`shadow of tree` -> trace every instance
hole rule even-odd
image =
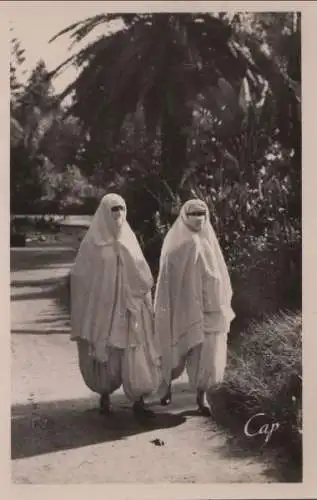
[[[151,431],[178,426],[185,422],[185,417],[167,412],[156,414],[154,419],[144,423],[135,418],[128,404],[118,406],[113,416],[104,416],[100,414],[93,398],[68,401],[56,401],[48,403],[21,405],[12,408],[11,439],[11,456],[13,460],[59,451],[77,448],[94,444],[125,439],[129,436]],[[113,398],[114,405],[121,397]],[[156,436],[149,436],[149,440]]]
[[[21,250],[11,249],[10,254],[10,268],[11,272],[14,272],[26,270],[30,270],[45,269],[49,267],[59,267],[72,263],[76,254],[74,249],[57,248],[55,249],[40,249],[34,248],[26,250]]]
[[[37,314],[37,317],[28,324],[14,324],[11,333],[16,334],[40,334],[69,333],[70,327],[69,286],[67,275],[67,269],[69,269],[73,261],[75,254],[73,250],[69,249],[58,249],[54,250],[38,249],[34,249],[26,251],[19,251],[11,250],[11,271],[22,271],[19,275],[13,273],[13,278],[11,282],[11,302],[24,301],[34,301],[46,299],[50,301],[49,305],[44,304],[44,310]],[[62,276],[52,276],[55,269],[65,268],[65,274]],[[48,269],[52,275],[47,275]],[[34,273],[34,271],[39,271],[39,273]]]
[[[49,290],[51,286],[58,284],[61,280],[65,279],[65,277],[57,276],[58,277],[46,278],[48,279],[42,278],[41,278],[30,280],[12,280],[11,282],[11,286],[15,288],[41,288],[45,289],[45,288]],[[55,267],[60,268],[60,265]],[[44,269],[49,269],[47,268],[43,268],[44,271]]]
[[[70,334],[70,320],[69,297],[69,292],[65,279],[61,278],[52,286],[48,287],[34,288],[23,293],[11,295],[11,302],[24,301],[34,301],[46,299],[50,301],[37,315],[37,317],[28,323],[24,320],[22,324],[15,324],[11,329],[11,334],[21,334],[25,333],[34,334],[63,333]]]

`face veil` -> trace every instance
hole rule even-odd
[[[203,228],[207,220],[208,209],[205,203],[200,200],[190,200],[184,204],[181,210],[181,214],[180,215],[184,223],[189,229],[193,231],[198,232]]]
[[[113,193],[109,193],[103,197],[94,216],[89,229],[82,243],[93,242],[97,245],[103,246],[120,238],[125,228],[126,223],[127,211],[126,204],[122,197]]]

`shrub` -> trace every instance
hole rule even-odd
[[[263,243],[263,238],[249,238],[244,247],[237,245],[227,260],[230,272],[234,294],[232,303],[236,316],[235,324],[242,328],[247,327],[250,321],[263,319],[268,315],[277,313],[281,310],[288,309],[292,310],[301,309],[301,241],[299,237],[293,241],[286,241],[281,238],[275,241]]]
[[[270,444],[283,449],[287,452],[289,458],[299,467],[301,466],[302,444],[301,438],[302,388],[302,322],[300,313],[281,312],[259,323],[252,324],[239,337],[239,342],[229,348],[227,369],[223,384],[211,391],[208,396],[216,420],[225,426],[242,428],[249,418],[259,412],[265,413],[271,421],[279,422],[280,426]]]
[[[286,309],[301,309],[301,220],[296,214],[292,214],[292,209],[294,194],[288,177],[280,179],[273,175],[269,177],[254,173],[253,185],[248,182],[219,185],[218,189],[193,186],[193,192],[207,203],[211,216],[211,221],[214,227],[224,254],[230,273],[234,292],[233,305],[236,314],[235,329],[246,328],[251,320],[261,320],[267,315]]]

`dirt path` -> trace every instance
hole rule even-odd
[[[72,258],[70,253],[43,249],[42,253],[32,250],[13,251],[11,255],[12,269],[11,277],[12,359],[12,480],[16,483],[46,484],[128,482],[157,483],[161,482],[182,483],[242,482],[253,483],[275,481],[270,464],[231,450],[225,434],[219,430],[211,420],[197,415],[194,403],[194,395],[189,391],[185,377],[175,382],[173,404],[167,410],[159,406],[156,398],[149,401],[158,415],[151,427],[145,427],[135,421],[122,391],[117,391],[113,398],[116,415],[111,418],[101,417],[96,408],[99,399],[84,384],[78,370],[75,345],[69,341],[69,327],[67,315],[63,313],[54,298],[54,281],[66,274]],[[157,447],[153,442],[157,438],[164,444]]]

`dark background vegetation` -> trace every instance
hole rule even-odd
[[[265,13],[210,14],[108,14],[96,16],[65,29],[59,36],[68,36],[73,43],[82,42],[95,27],[104,24],[105,35],[88,44],[53,72],[48,71],[43,61],[39,61],[25,84],[16,76],[23,71],[27,56],[20,41],[12,34],[10,74],[11,84],[11,242],[17,242],[21,234],[15,214],[93,214],[102,195],[111,190],[122,194],[127,201],[129,221],[139,238],[155,276],[162,241],[180,206],[187,198],[198,196],[206,201],[229,267],[234,290],[233,306],[236,313],[230,337],[230,356],[226,381],[214,401],[224,401],[230,406],[216,412],[221,423],[225,414],[236,416],[233,408],[239,408],[244,416],[264,405],[271,413],[279,410],[287,424],[282,442],[295,443],[289,457],[301,466],[301,422],[301,276],[301,31],[300,14],[295,12]],[[70,64],[78,67],[78,77],[61,95],[55,94],[54,78]],[[42,230],[55,224],[41,221]]]

